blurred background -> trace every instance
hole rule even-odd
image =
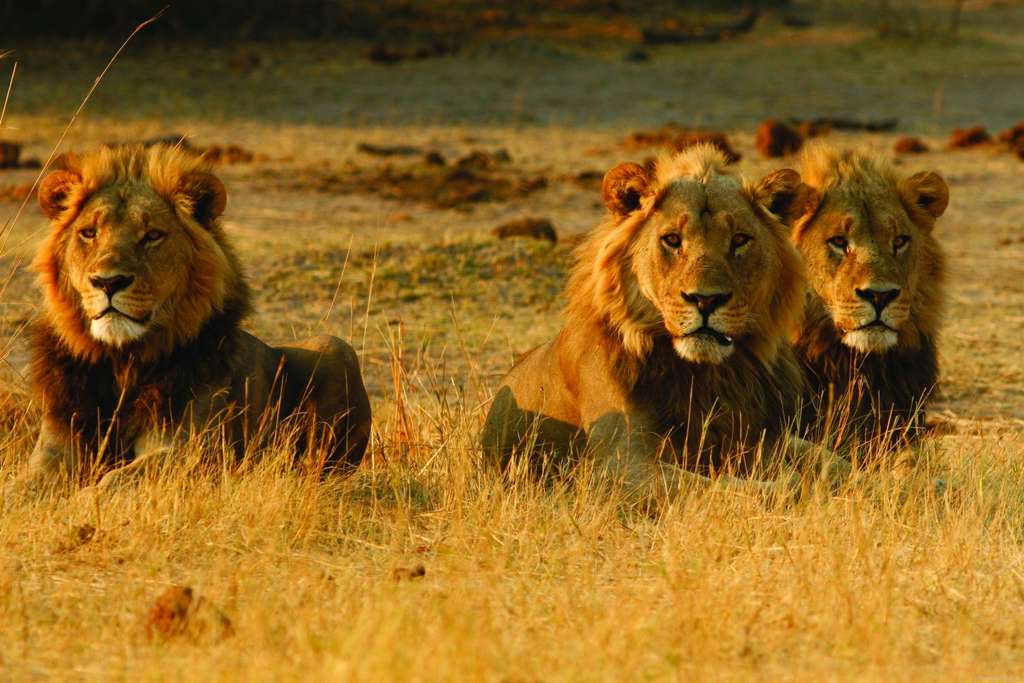
[[[787,24],[805,27],[817,13],[835,18],[842,16],[875,25],[882,32],[956,31],[966,8],[968,16],[981,5],[1008,6],[1011,2],[873,0],[798,2],[791,0],[563,0],[500,2],[481,0],[382,0],[378,2],[352,2],[348,0],[305,0],[296,2],[227,0],[215,3],[198,0],[178,0],[157,33],[215,40],[303,38],[308,39],[439,39],[464,40],[476,37],[531,33],[555,35],[560,31],[574,32],[578,37],[626,37],[662,23],[706,19],[717,13],[744,11],[781,11]],[[40,0],[31,4],[9,0],[0,4],[0,17],[6,30],[21,36],[113,37],[135,25],[139,18],[163,6],[148,0],[125,0],[116,3],[93,0],[71,3],[61,0]]]
[[[578,125],[631,122],[657,123],[666,117],[688,124],[738,125],[771,117],[849,116],[856,110],[877,118],[895,118],[908,129],[972,124],[982,103],[993,126],[1008,125],[1018,118],[1024,32],[1024,5],[1017,0],[763,0],[756,2],[737,0],[560,0],[499,3],[479,0],[350,2],[339,0],[293,2],[181,0],[136,38],[121,59],[118,78],[98,92],[91,110],[125,117],[194,116],[324,123],[571,123]],[[22,65],[15,103],[22,112],[66,112],[76,104],[112,50],[138,24],[164,7],[162,0],[5,2],[0,2],[0,42]]]

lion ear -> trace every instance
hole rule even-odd
[[[67,209],[67,199],[75,187],[81,184],[81,177],[73,172],[65,170],[57,170],[47,175],[40,184],[37,193],[38,202],[43,212],[51,219],[55,219]]]
[[[785,225],[792,226],[802,217],[815,211],[820,201],[820,195],[816,190],[803,182],[799,173],[791,169],[781,169],[771,173],[761,180],[754,191],[755,201],[780,218]]]
[[[648,172],[642,167],[634,163],[623,163],[614,167],[605,174],[602,185],[602,192],[605,204],[611,213],[618,218],[624,217],[637,210],[640,206],[641,199],[649,193],[650,187],[650,178]]]
[[[945,211],[948,206],[949,198],[949,192],[947,184],[937,173],[924,171],[917,173],[901,181],[899,185],[899,190],[905,204],[910,208],[922,209],[930,214],[934,218],[940,217]]]
[[[192,214],[196,221],[202,225],[208,227],[222,214],[226,207],[227,197],[226,189],[222,182],[215,176],[209,173],[197,172],[185,176],[181,181],[178,188],[178,192],[189,200],[192,208]]]

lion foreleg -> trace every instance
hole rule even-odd
[[[56,485],[63,476],[73,476],[77,474],[77,462],[75,458],[74,449],[70,436],[55,428],[44,420],[40,433],[29,459],[26,471],[0,490],[5,506],[17,499],[42,493]]]
[[[644,499],[661,496],[673,499],[689,491],[707,489],[716,483],[731,492],[758,497],[778,497],[786,494],[787,490],[783,483],[722,475],[713,479],[704,475],[686,470],[662,459],[663,451],[671,446],[653,431],[643,429],[641,425],[630,425],[628,420],[621,415],[607,417],[597,421],[588,433],[589,443],[594,452],[597,474],[602,478],[622,486],[630,499]]]
[[[135,452],[135,457],[130,463],[107,472],[100,480],[94,489],[100,492],[109,492],[130,484],[148,473],[161,467],[175,450],[173,440],[162,434],[153,433],[145,435],[136,441],[134,448]]]
[[[791,434],[786,441],[784,454],[786,459],[794,468],[801,481],[805,484],[814,481],[824,481],[831,489],[840,486],[849,480],[853,471],[853,466],[848,459],[830,449],[823,444],[811,442]]]

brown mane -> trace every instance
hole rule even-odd
[[[46,300],[42,322],[73,357],[96,364],[109,352],[89,334],[88,324],[77,302],[77,295],[63,274],[63,261],[70,234],[69,227],[92,196],[106,186],[146,183],[170,204],[178,221],[193,243],[192,260],[189,266],[190,288],[177,303],[174,324],[164,335],[151,340],[147,346],[130,349],[132,354],[147,361],[152,361],[195,339],[203,323],[216,313],[228,313],[242,317],[249,313],[249,291],[236,256],[217,220],[211,220],[208,225],[200,225],[195,218],[195,201],[189,193],[183,192],[190,178],[209,173],[210,165],[200,157],[176,147],[159,145],[147,148],[141,146],[105,147],[85,156],[67,155],[64,169],[80,178],[80,182],[70,185],[63,196],[59,215],[52,221],[50,234],[41,247],[34,264]]]
[[[109,491],[163,465],[181,461],[181,450],[207,433],[220,446],[240,457],[250,448],[268,444],[283,420],[291,427],[283,432],[295,454],[304,454],[319,471],[348,471],[359,464],[370,438],[371,410],[354,348],[330,334],[272,347],[239,327],[250,310],[249,290],[218,218],[227,205],[227,189],[202,160],[173,147],[109,147],[68,161],[64,169],[50,173],[39,186],[38,203],[51,221],[51,236],[41,245],[36,265],[47,302],[31,328],[31,385],[42,409],[40,431],[25,474],[0,491],[0,498],[45,490],[68,476],[72,481],[102,473],[97,489]]]
[[[142,434],[164,423],[177,423],[186,418],[188,405],[195,397],[194,388],[210,385],[245,368],[239,367],[239,324],[248,310],[244,301],[229,301],[229,306],[203,325],[199,335],[189,343],[152,362],[144,362],[131,355],[107,353],[94,362],[84,362],[69,349],[65,341],[46,320],[37,321],[31,328],[32,357],[31,382],[50,419],[59,424],[73,426],[77,447],[88,453],[96,453],[116,416],[117,425],[103,454],[105,460],[129,458],[133,442]]]
[[[904,201],[908,217],[919,229],[919,275],[907,325],[899,331],[897,346],[883,352],[863,353],[843,343],[827,303],[813,288],[809,288],[803,321],[794,335],[794,346],[802,362],[811,392],[811,402],[817,406],[818,430],[827,430],[840,439],[855,435],[864,438],[881,437],[881,446],[915,436],[923,425],[923,406],[933,396],[939,377],[937,346],[944,305],[945,258],[933,232],[935,216]],[[819,193],[816,207],[795,223],[793,235],[797,244],[806,239],[821,206],[838,190],[850,201],[865,204],[901,197],[903,180],[889,161],[878,156],[853,152],[839,152],[825,145],[814,145],[805,153],[801,170],[804,180]]]
[[[660,458],[691,470],[723,469],[750,470],[760,444],[769,452],[796,418],[804,380],[786,336],[800,314],[803,291],[803,270],[779,213],[787,209],[777,198],[792,198],[799,188],[799,176],[793,171],[777,172],[755,186],[746,184],[728,168],[719,150],[705,145],[659,160],[651,178],[638,166],[625,163],[608,172],[604,192],[610,215],[578,246],[566,290],[567,305],[562,329],[553,341],[531,352],[516,364],[493,402],[483,434],[484,447],[503,463],[529,434],[532,425],[541,425],[537,441],[561,453],[575,449],[581,435],[606,458],[626,433],[636,433],[640,442],[629,456],[639,472]],[[653,257],[640,259],[641,235],[648,235],[650,220],[679,183],[710,188],[737,204],[722,204],[746,212],[744,220],[757,220],[760,245],[778,267],[777,278],[751,278],[736,286],[756,289],[765,305],[752,309],[746,330],[730,342],[731,353],[720,362],[701,362],[681,356],[659,308],[642,292],[638,273]],[[667,439],[672,454],[655,455],[648,438]]]
[[[217,220],[201,226],[194,216],[194,201],[180,191],[189,176],[210,171],[207,162],[178,148],[129,146],[102,149],[84,156],[68,156],[64,169],[82,179],[62,195],[62,210],[52,222],[49,238],[42,244],[34,265],[45,296],[45,307],[31,328],[32,350],[31,378],[49,415],[56,423],[73,426],[82,447],[94,451],[101,442],[105,427],[117,414],[119,426],[107,453],[122,457],[140,433],[164,420],[179,421],[195,387],[211,383],[235,371],[232,361],[237,355],[239,324],[250,312],[250,294],[238,262]],[[175,326],[142,343],[120,348],[105,346],[92,337],[74,291],[64,275],[64,259],[70,226],[91,197],[104,187],[145,182],[167,200],[193,244],[188,291],[176,303]]]
[[[641,294],[632,267],[632,247],[645,222],[658,207],[674,181],[683,175],[705,179],[714,174],[727,176],[741,182],[720,151],[709,145],[698,145],[674,156],[663,156],[656,161],[654,186],[637,211],[625,217],[611,215],[588,235],[574,251],[574,263],[565,292],[568,303],[565,313],[566,328],[589,327],[600,330],[609,345],[621,350],[623,367],[631,367],[634,375],[654,346],[655,340],[666,335],[661,315]],[[767,310],[757,321],[756,331],[743,340],[745,350],[765,368],[774,367],[780,353],[785,353],[787,335],[800,319],[803,293],[803,269],[798,256],[788,243],[788,230],[778,217],[755,199],[754,187],[743,181],[742,190],[759,218],[771,225],[774,246],[782,261],[782,278]]]

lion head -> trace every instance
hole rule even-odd
[[[797,172],[788,169],[774,172],[755,185],[746,183],[726,168],[726,161],[717,149],[704,145],[658,160],[651,171],[635,164],[622,164],[608,171],[603,181],[603,194],[611,217],[582,244],[569,292],[577,312],[597,314],[621,338],[624,348],[639,358],[647,355],[656,337],[668,335],[678,356],[694,363],[720,364],[742,346],[769,363],[785,341],[785,331],[798,314],[803,293],[802,267],[783,224],[805,189]]]
[[[200,158],[177,148],[161,145],[146,148],[140,146],[106,147],[88,155],[68,157],[64,169],[53,172],[42,181],[38,193],[39,204],[51,221],[51,233],[42,245],[35,265],[45,294],[46,318],[73,355],[91,361],[113,352],[131,351],[143,360],[152,360],[194,339],[210,318],[230,305],[243,309],[248,295],[235,258],[217,222],[226,205],[226,189]]]
[[[840,339],[845,345],[864,353],[880,352],[894,347],[915,348],[920,345],[920,335],[933,336],[937,331],[941,309],[941,285],[944,269],[942,253],[933,235],[934,224],[948,206],[948,187],[941,177],[931,172],[921,172],[902,179],[887,161],[873,156],[851,152],[841,154],[825,146],[815,146],[804,155],[803,176],[813,191],[793,229],[794,240],[805,261],[816,316],[829,316]]]

